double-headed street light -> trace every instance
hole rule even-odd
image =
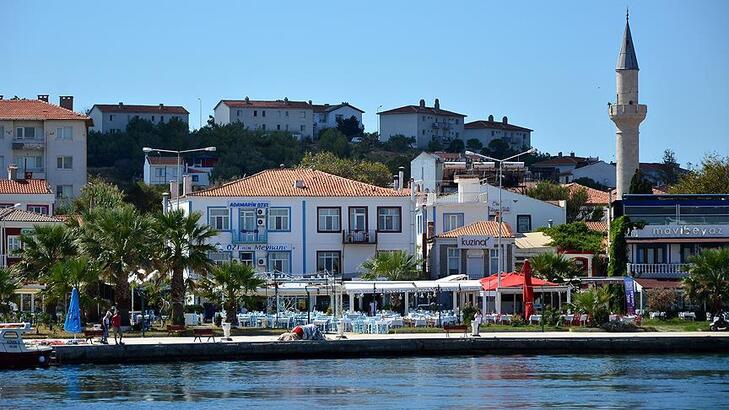
[[[502,201],[502,196],[503,186],[502,182],[503,174],[503,164],[522,155],[530,154],[536,151],[535,147],[528,150],[503,159],[499,159],[491,157],[478,153],[470,151],[465,151],[465,155],[475,156],[499,163],[499,188],[498,223],[499,221],[497,243],[498,255],[498,270],[496,294],[496,305],[497,313],[501,315],[501,303],[500,296],[501,278],[504,266],[503,262],[502,235],[503,212]],[[523,163],[518,164],[523,168]]]
[[[181,172],[181,155],[185,153],[196,152],[216,152],[216,146],[209,146],[207,147],[194,149],[184,150],[171,150],[155,148],[147,147],[143,147],[142,151],[146,154],[153,152],[158,152],[173,153],[177,155],[177,171],[175,176],[176,190],[176,196],[179,205],[179,180]]]

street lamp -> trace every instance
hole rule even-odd
[[[503,164],[522,155],[530,154],[536,151],[535,147],[521,153],[502,159],[498,159],[470,151],[465,151],[465,155],[475,156],[499,163],[499,189],[498,234],[497,240],[498,258],[498,270],[496,294],[498,299],[498,303],[496,307],[498,314],[501,314],[500,287],[501,287],[501,277],[503,269],[503,261],[502,236],[503,211],[502,202],[502,197],[503,185],[502,181],[503,177]]]
[[[155,148],[147,147],[143,147],[142,151],[146,154],[153,152],[158,152],[173,153],[177,155],[177,170],[175,178],[176,188],[178,192],[176,196],[178,205],[179,205],[179,180],[181,172],[181,155],[185,153],[196,152],[216,152],[216,146],[209,146],[207,147],[194,149],[184,150],[171,150]]]

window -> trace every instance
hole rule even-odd
[[[193,183],[194,182],[199,182],[199,175],[192,175],[191,179]]]
[[[268,212],[268,227],[269,231],[290,231],[290,208],[270,208]]]
[[[418,235],[422,235],[423,231],[423,215],[421,214],[417,214],[416,217],[416,234]]]
[[[109,121],[113,121],[113,115],[110,114],[109,117]]]
[[[19,127],[17,128],[16,129],[16,139],[35,139],[35,131],[36,131],[34,127]]]
[[[4,137],[5,132],[4,131],[4,126],[0,126],[0,139],[3,139]]]
[[[401,207],[378,207],[378,224],[377,229],[381,232],[401,232]]]
[[[367,226],[367,207],[349,207],[349,227],[350,231],[366,231],[368,227]]]
[[[241,117],[240,116],[241,111],[239,110],[237,110],[237,117]]]
[[[4,156],[0,156],[0,170],[5,170]]]
[[[58,157],[57,158],[57,169],[72,169],[73,163],[73,157],[69,156],[60,156]]]
[[[284,252],[279,251],[275,252],[268,252],[268,269],[273,272],[290,273],[290,252]]]
[[[46,205],[27,205],[27,211],[47,215],[48,213],[48,206]]]
[[[262,117],[266,117],[266,111],[264,110],[262,110]]]
[[[21,243],[20,236],[18,235],[8,235],[7,238],[7,247],[8,253],[9,255],[13,255],[17,253],[21,248]]]
[[[20,167],[23,172],[28,171],[37,171],[42,172],[43,168],[43,156],[23,156],[16,158],[16,162]]]
[[[317,208],[318,218],[318,232],[340,232],[341,228],[341,208]]]
[[[499,267],[499,257],[498,253],[499,253],[498,249],[491,249],[490,252],[490,272],[491,274],[496,273],[498,273]]]
[[[254,265],[254,252],[250,251],[243,251],[239,252],[239,259],[242,264],[252,266]]]
[[[341,114],[336,114],[335,116],[335,120],[337,123],[342,121],[343,119],[343,115]]]
[[[278,123],[276,127],[279,132],[281,129],[281,125],[279,124]]]
[[[317,271],[321,272],[323,271],[327,271],[331,273],[340,273],[340,251],[317,251]]]
[[[257,110],[254,110],[253,112],[253,116],[256,117],[258,116],[258,114]]]
[[[531,232],[531,215],[517,215],[517,231],[518,233],[522,233]]]
[[[208,253],[209,258],[217,265],[221,265],[224,263],[229,263],[232,258],[232,251],[213,251]]]
[[[71,185],[57,185],[56,188],[56,198],[69,198],[72,196],[73,190],[73,186]]]
[[[460,251],[457,247],[448,247],[447,250],[447,272],[450,276],[450,274],[458,274],[460,270],[460,261],[461,263]]]
[[[265,132],[266,128],[266,124],[262,124],[261,126],[262,130],[264,130]]]
[[[285,116],[288,117],[289,117],[289,111],[285,111]]]
[[[154,169],[155,171],[155,175],[158,177],[163,177],[164,175],[164,168],[159,167],[155,167]]]
[[[300,131],[303,132],[305,131],[305,125],[301,124],[303,125],[300,125]]]
[[[464,226],[464,214],[460,213],[444,213],[443,217],[444,219],[444,226],[443,230],[446,232]]]
[[[230,229],[230,217],[228,209],[224,207],[217,208],[208,208],[208,225],[217,230],[226,231]]]
[[[155,121],[155,117],[153,114],[151,117],[151,121],[154,122]]]
[[[305,119],[306,117],[306,112],[304,111],[300,111],[300,117],[301,119]]]
[[[289,124],[285,124],[285,130],[288,131],[289,131]]]
[[[160,116],[160,122],[164,122],[164,116],[162,116],[164,115]]]
[[[637,263],[644,264],[661,264],[666,263],[666,245],[658,245],[638,244],[636,249],[637,253]]]

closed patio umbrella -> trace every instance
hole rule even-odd
[[[534,300],[532,281],[531,270],[529,260],[526,260],[523,265],[522,270],[524,277],[523,293],[524,307],[524,319],[528,321],[530,317],[534,312],[533,304]]]
[[[64,325],[64,330],[69,333],[73,333],[74,337],[73,342],[76,343],[76,334],[81,332],[82,330],[80,314],[80,309],[79,294],[77,288],[74,287],[72,290],[69,306]]]

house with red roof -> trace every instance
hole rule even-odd
[[[18,208],[10,207],[0,209],[0,268],[10,266],[20,261],[21,257],[18,252],[22,248],[21,235],[31,233],[35,226],[42,225],[63,223],[62,219]]]
[[[0,179],[0,209],[13,208],[19,209],[46,215],[53,215],[55,201],[55,197],[47,181],[39,179],[19,179],[15,176],[18,170],[12,165],[9,170],[9,174],[8,179]]]
[[[189,123],[189,112],[182,106],[160,104],[154,105],[126,104],[120,101],[118,104],[95,104],[89,112],[89,116],[93,121],[93,126],[88,130],[103,133],[116,133],[125,132],[128,124],[131,120],[137,118],[149,121],[154,124],[164,123],[174,120],[181,121],[185,123]]]
[[[387,141],[391,136],[401,135],[416,138],[416,147],[426,149],[432,140],[447,146],[453,139],[463,139],[464,121],[465,115],[440,108],[440,101],[436,98],[432,107],[426,106],[425,100],[421,99],[418,105],[407,105],[377,113],[380,120],[380,141]]]
[[[206,187],[210,185],[210,175],[217,161],[215,158],[201,158],[193,159],[192,163],[183,158],[178,162],[178,157],[164,157],[151,154],[145,157],[143,172],[143,179],[146,185],[166,185],[173,181],[176,181],[184,186],[188,186],[188,191],[197,188]]]

